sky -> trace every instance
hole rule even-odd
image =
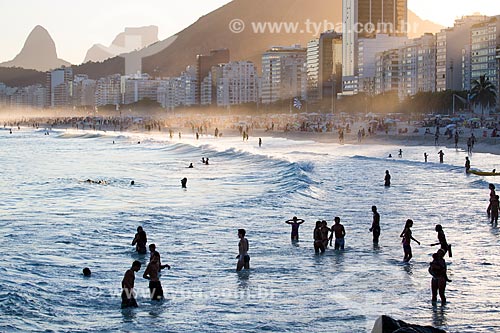
[[[37,25],[46,27],[56,44],[59,57],[77,65],[83,61],[87,50],[93,45],[98,43],[109,46],[116,35],[123,31],[125,27],[133,27],[155,25],[159,27],[159,38],[164,39],[178,32],[194,22],[201,16],[208,13],[231,1],[227,0],[140,0],[78,0],[74,1],[60,0],[0,0],[0,62],[10,60],[18,54],[31,30]],[[408,0],[408,7],[422,18],[446,26],[452,26],[455,18],[477,12],[488,15],[500,15],[500,0]]]

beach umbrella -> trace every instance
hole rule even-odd
[[[373,120],[369,121],[369,124],[378,124],[378,121],[376,120]]]
[[[449,124],[451,125],[447,125],[446,128],[449,129],[456,128],[456,124]]]

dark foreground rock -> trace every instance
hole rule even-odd
[[[384,315],[378,318],[372,330],[372,333],[447,333],[443,330],[439,329],[429,326],[423,326],[410,324],[400,320],[396,320]]]

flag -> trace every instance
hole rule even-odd
[[[295,108],[300,110],[302,108],[302,104],[299,98],[297,97],[295,97],[293,101],[293,105]]]

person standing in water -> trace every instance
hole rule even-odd
[[[425,151],[424,154],[424,158],[426,164],[428,160],[428,155]]]
[[[263,146],[262,145],[262,138],[259,138],[259,147]]]
[[[411,240],[413,240],[419,244],[420,246],[420,242],[414,238],[413,239],[411,228],[413,225],[413,221],[409,218],[406,222],[405,227],[403,231],[400,236],[400,237],[404,239],[402,241],[404,253],[404,262],[409,262],[412,257]]]
[[[303,219],[298,219],[295,215],[293,218],[286,221],[284,222],[286,223],[290,225],[291,225],[292,229],[291,234],[291,240],[294,241],[298,241],[299,239],[299,226],[305,222]]]
[[[441,149],[438,153],[440,159],[440,163],[444,163],[444,155],[445,155],[443,151]]]
[[[158,252],[154,251],[151,255],[150,261],[145,271],[144,270],[143,278],[149,280],[149,284],[150,294],[152,300],[160,300],[164,298],[163,291],[159,278],[160,264],[160,257]]]
[[[122,292],[121,297],[122,301],[121,304],[121,308],[138,307],[138,305],[134,297],[134,293],[135,273],[139,271],[141,267],[141,263],[137,260],[133,262],[132,267],[125,272],[124,277],[121,284],[122,286]]]
[[[181,178],[181,187],[184,189],[188,188],[187,187],[187,178],[183,178],[182,180]]]
[[[322,227],[322,222],[317,220],[316,225],[313,234],[314,242],[314,246],[315,252],[316,254],[323,253],[325,252],[325,247],[323,242]]]
[[[372,206],[373,220],[371,228],[369,229],[373,234],[373,243],[378,245],[380,233],[381,232],[380,225],[380,215],[377,210],[377,208],[376,206]]]
[[[491,202],[495,199],[496,195],[495,189],[495,185],[490,183],[489,185],[490,193],[490,197],[489,202],[490,202],[487,209],[487,213],[488,217],[490,217],[491,211]]]
[[[401,159],[403,155],[403,153],[402,149],[399,149],[399,154],[398,155]]]
[[[143,254],[147,253],[146,247],[147,241],[147,236],[145,232],[141,226],[137,227],[137,232],[131,244],[136,246],[136,250],[139,254]]]
[[[386,170],[385,175],[385,182],[384,186],[386,187],[390,187],[391,185],[391,176],[388,170]]]
[[[471,166],[469,157],[465,157],[466,160],[465,165],[465,169],[466,173],[468,173],[470,169]]]
[[[450,257],[452,256],[451,251],[451,245],[448,244],[446,238],[445,234],[441,225],[439,225],[439,224],[435,226],[435,230],[438,234],[438,242],[430,245],[433,246],[440,245],[441,250],[443,250],[445,254],[448,252]]]
[[[499,205],[500,205],[499,201],[500,197],[497,195],[495,195],[495,198],[491,200],[491,204],[490,202],[491,208],[491,213],[490,211],[491,217],[491,223],[497,225],[499,216]]]
[[[438,291],[441,301],[441,303],[443,306],[446,302],[445,291],[447,282],[451,282],[447,276],[447,270],[446,263],[444,259],[444,252],[441,248],[432,256],[433,260],[430,264],[428,270],[432,277],[431,284],[432,299],[432,303],[437,303],[437,297]]]
[[[249,269],[250,267],[249,262],[250,264],[250,256],[248,255],[249,245],[247,238],[245,238],[246,233],[245,229],[238,229],[238,236],[240,239],[238,246],[239,248],[239,253],[237,257],[236,257],[238,260],[236,270],[241,272],[242,268]]]
[[[159,263],[159,270],[165,269],[166,267],[169,271],[171,267],[171,266],[167,264],[163,265],[161,263],[161,257],[158,251],[156,251],[156,246],[155,244],[151,244],[149,245],[150,255],[150,260],[152,260],[152,258],[155,253],[158,255]]]
[[[332,227],[331,232],[332,230],[332,236],[335,235],[335,250],[344,250],[345,242],[345,236],[346,234],[344,226],[340,224],[340,220],[339,216],[334,218],[335,223]]]

